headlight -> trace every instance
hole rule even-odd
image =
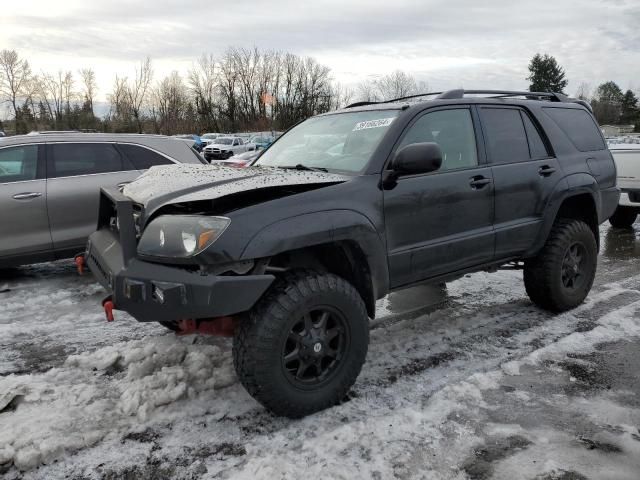
[[[196,255],[213,244],[230,224],[230,219],[226,217],[187,215],[164,215],[155,219],[146,227],[138,244],[138,254],[160,257],[186,258]]]

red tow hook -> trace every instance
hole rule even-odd
[[[79,275],[84,275],[85,259],[83,255],[77,255],[74,260],[76,265],[77,271]]]
[[[105,313],[107,322],[111,322],[114,321],[114,317],[113,312],[114,308],[114,304],[110,297],[107,297],[102,303]]]

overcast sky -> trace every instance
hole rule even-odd
[[[144,2],[129,0],[21,0],[0,3],[0,48],[15,49],[30,61],[34,71],[75,70],[89,66],[97,72],[101,99],[110,91],[115,73],[131,76],[138,61],[148,55],[152,58],[157,79],[175,69],[184,73],[202,53],[220,54],[229,45],[281,50],[312,56],[332,69],[333,77],[344,84],[354,84],[369,77],[402,69],[427,82],[432,91],[458,87],[519,89],[527,87],[527,62],[537,52],[553,54],[565,68],[570,82],[567,92],[573,94],[581,82],[587,82],[593,87],[606,80],[614,80],[623,88],[640,88],[640,0],[395,0],[382,2],[373,0],[272,0],[268,2],[241,0],[157,0]]]

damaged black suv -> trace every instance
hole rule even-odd
[[[455,90],[380,103],[360,103],[301,122],[276,141],[248,169],[212,165],[155,167],[122,190],[102,191],[98,231],[91,235],[86,252],[87,265],[110,294],[104,303],[108,316],[113,308],[126,311],[140,321],[157,321],[179,332],[233,333],[233,360],[240,381],[255,398],[274,413],[296,418],[328,407],[342,400],[356,379],[366,358],[369,336],[369,318],[374,318],[376,301],[393,290],[424,282],[446,282],[469,272],[522,267],[527,294],[540,307],[560,313],[583,302],[594,281],[599,243],[598,226],[614,212],[619,198],[614,161],[587,105],[559,94],[520,92]]]

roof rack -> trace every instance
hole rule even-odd
[[[474,90],[454,89],[443,92],[435,92],[419,94],[401,97],[384,101],[369,101],[357,102],[349,105],[345,108],[351,108],[360,106],[389,103],[429,96],[435,96],[435,100],[450,99],[463,99],[467,95],[485,95],[489,98],[500,98],[523,97],[529,100],[539,100],[557,102],[568,102],[577,103],[591,110],[591,106],[586,102],[582,100],[570,98],[563,94],[554,92],[506,91],[508,90]]]

